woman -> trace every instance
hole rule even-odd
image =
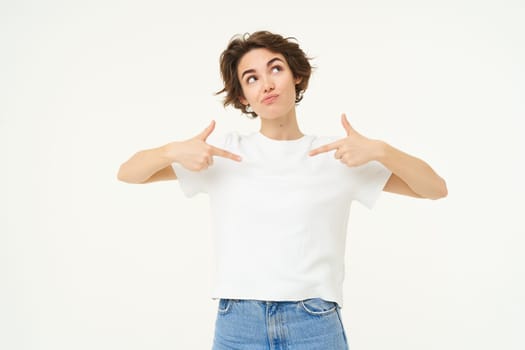
[[[118,178],[124,182],[137,183],[178,179],[185,195],[190,197],[200,192],[209,194],[213,223],[216,269],[212,298],[219,299],[213,349],[347,349],[348,344],[340,313],[343,304],[344,254],[348,214],[353,199],[371,208],[382,191],[422,198],[438,199],[447,195],[446,183],[425,162],[401,151],[380,140],[369,139],[355,131],[343,113],[341,120],[347,137],[322,137],[302,134],[297,122],[296,105],[303,98],[311,73],[310,61],[294,40],[264,30],[248,35],[234,37],[221,56],[221,72],[225,87],[217,93],[226,93],[224,105],[231,105],[254,118],[260,117],[260,130],[247,135],[232,132],[221,135],[212,134],[215,121],[199,134],[187,140],[173,142],[157,148],[138,152],[120,167]]]

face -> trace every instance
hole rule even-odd
[[[257,115],[265,119],[272,119],[281,117],[287,115],[294,110],[296,94],[295,89],[295,85],[299,83],[301,79],[295,79],[292,72],[283,55],[276,53],[264,48],[258,48],[251,50],[242,57],[238,65],[237,72],[244,96],[239,97],[240,102],[245,105],[249,104]]]

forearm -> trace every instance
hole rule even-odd
[[[445,181],[424,161],[399,150],[382,141],[378,141],[377,145],[378,149],[377,155],[377,160],[399,177],[416,193],[422,197],[426,198],[435,199],[447,196],[447,189]]]
[[[141,151],[140,151],[135,154],[128,160],[120,166],[117,178],[121,181],[132,183],[142,183],[150,178],[154,174],[160,170],[169,166],[174,162],[173,153],[172,149],[176,143],[171,143],[160,147]]]

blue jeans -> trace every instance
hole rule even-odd
[[[213,350],[348,350],[348,343],[341,316],[340,309],[337,303],[319,298],[313,298],[300,301],[271,301],[236,299],[219,299],[213,346]]]

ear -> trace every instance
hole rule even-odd
[[[239,96],[239,98],[238,98],[241,103],[241,104],[246,105],[248,105],[249,104],[247,100],[243,97],[245,96]]]
[[[302,77],[297,77],[296,79],[295,77],[294,83],[295,81],[295,85],[297,85],[301,83],[303,79]]]

